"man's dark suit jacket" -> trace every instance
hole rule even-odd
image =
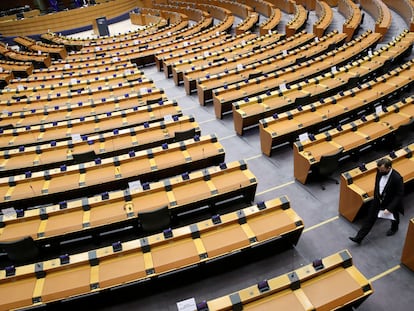
[[[393,213],[398,213],[404,214],[403,200],[404,192],[404,186],[403,179],[399,173],[393,169],[387,183],[383,191],[382,195],[380,195],[379,190],[379,183],[381,176],[380,174],[376,174],[374,194],[374,203],[382,209],[386,209]]]

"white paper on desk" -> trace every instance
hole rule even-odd
[[[309,139],[308,133],[306,132],[304,133],[299,135],[299,141],[301,142],[305,141]]]
[[[197,307],[196,302],[194,298],[190,298],[176,303],[178,311],[193,311],[197,310]]]
[[[170,114],[164,116],[164,121],[168,122],[172,122],[173,120],[172,115]]]
[[[375,112],[377,115],[383,112],[382,106],[380,105],[379,105],[375,107]]]
[[[0,67],[0,73],[4,72],[3,71],[3,67]]]
[[[331,67],[331,71],[332,73],[336,73],[337,71],[337,70],[336,66],[332,66],[334,67]]]
[[[388,219],[391,220],[395,220],[393,213],[385,213],[384,210],[380,210],[378,213],[378,218]]]
[[[82,139],[80,133],[73,133],[72,132],[71,137],[72,142],[77,142],[82,141]]]
[[[65,64],[64,67],[64,69],[70,69],[70,64]]]
[[[132,181],[128,183],[128,187],[131,191],[136,190],[134,191],[138,191],[142,189],[142,186],[140,180],[134,180],[136,181]]]
[[[3,209],[2,210],[3,215],[9,217],[14,217],[16,214],[16,212],[14,208],[12,206],[11,208],[7,208]]]

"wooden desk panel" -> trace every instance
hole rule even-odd
[[[0,228],[0,241],[10,241],[17,240],[24,236],[30,236],[34,239],[36,239],[39,228],[42,221],[40,217],[33,219],[24,220],[20,222],[18,221],[8,224],[8,229]]]
[[[80,209],[69,209],[60,213],[56,214],[51,214],[47,220],[43,232],[43,237],[47,238],[74,232],[83,230],[83,219],[85,211],[79,208]]]
[[[145,271],[144,254],[141,252],[138,251],[120,255],[109,258],[105,258],[99,262],[99,284],[100,288],[106,288],[123,284],[134,281],[138,279],[143,279],[146,275]]]
[[[78,267],[72,267],[69,269],[61,269],[55,272],[53,271],[48,273],[46,278],[44,278],[44,281],[42,293],[42,302],[46,303],[47,302],[54,301],[59,299],[72,297],[90,291],[91,277],[90,275],[91,267],[89,264],[85,264]]]
[[[243,310],[256,311],[278,310],[301,311],[311,311],[312,309],[304,307],[300,295],[295,291],[290,290],[286,290],[279,293],[253,302],[243,306]]]
[[[35,287],[37,280],[33,278],[34,279],[11,280],[7,282],[0,284],[1,307],[5,310],[16,309],[33,304],[32,303],[32,297]]]
[[[185,239],[179,241],[174,241],[170,243],[158,246],[151,249],[152,260],[155,271],[155,273],[162,273],[183,268],[187,266],[191,265],[191,263],[196,262],[200,259],[196,246],[193,240]]]
[[[402,253],[401,258],[401,262],[406,266],[413,271],[414,271],[414,219],[410,219],[409,223]]]
[[[339,269],[331,272],[328,272],[322,276],[308,282],[302,285],[301,288],[316,310],[325,311],[333,310],[344,305],[349,301],[353,301],[364,294],[360,284],[357,281],[350,273],[347,269]],[[340,287],[336,285],[340,283]]]
[[[254,205],[239,211],[221,215],[221,224],[214,224],[211,218],[188,226],[172,229],[172,237],[167,238],[161,233],[130,241],[120,243],[120,249],[109,246],[82,253],[69,255],[69,263],[60,263],[59,259],[53,259],[42,262],[41,268],[46,274],[38,279],[35,274],[35,264],[25,266],[17,268],[14,276],[5,277],[5,272],[0,272],[0,292],[6,294],[11,290],[19,295],[7,295],[12,298],[6,303],[16,307],[28,307],[33,306],[32,297],[45,303],[65,299],[99,291],[99,290],[132,282],[143,280],[170,272],[178,271],[182,268],[191,267],[210,259],[215,259],[250,248],[251,242],[243,229],[251,221],[265,213],[271,218],[273,210],[277,215],[282,208],[289,213],[292,220],[300,218],[289,208],[287,199],[285,197],[264,202],[265,210]],[[247,224],[238,224],[239,213],[246,215]],[[194,238],[191,234],[196,227],[201,238]],[[278,226],[277,222],[271,222],[269,231],[273,231]],[[289,279],[285,276],[283,283],[285,287],[289,286]],[[300,233],[303,227],[302,222],[296,228]],[[21,285],[14,280],[21,279],[25,284]],[[200,256],[207,250],[208,257]],[[16,290],[27,286],[29,290]],[[260,246],[262,242],[256,242],[255,246]],[[275,287],[273,280],[268,283]],[[5,305],[3,298],[1,308]],[[274,237],[269,236],[270,242]],[[10,287],[11,283],[17,287]]]
[[[213,258],[221,254],[227,254],[231,252],[241,248],[246,247],[250,244],[247,236],[238,223],[233,225],[229,225],[223,228],[217,228],[217,230],[213,230],[202,235],[201,238],[202,241],[209,258]],[[227,238],[222,238],[224,236]]]

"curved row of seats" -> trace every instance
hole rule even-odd
[[[327,97],[336,93],[341,89],[354,87],[357,83],[362,83],[375,76],[380,72],[384,73],[390,70],[388,64],[395,63],[409,53],[411,49],[413,40],[412,34],[405,31],[393,41],[374,52],[368,55],[342,67],[333,67],[329,73],[325,73],[316,77],[288,86],[286,89],[273,91],[251,98],[247,101],[243,100],[233,103],[233,118],[235,131],[239,135],[243,135],[244,129],[254,126],[258,126],[259,120],[290,109],[296,106],[307,104],[321,97]]]
[[[375,103],[377,103],[384,99],[389,99],[398,95],[413,83],[413,77],[412,61],[408,61],[403,65],[379,77],[353,88],[337,94],[328,98],[321,98],[320,101],[298,107],[295,109],[260,120],[260,134],[261,148],[263,153],[270,156],[273,148],[287,142],[291,142],[302,133],[329,125],[336,124],[340,121],[349,117],[362,110],[369,111]]]
[[[119,242],[83,253],[62,255],[56,258],[18,267],[10,267],[0,271],[0,292],[2,297],[1,308],[10,309],[41,306],[70,297],[77,297],[122,285],[127,285],[134,282],[149,280],[167,273],[197,266],[201,264],[207,265],[211,262],[241,253],[242,254],[266,244],[277,243],[283,240],[290,244],[296,244],[303,229],[303,220],[291,209],[287,197],[281,197],[223,215],[216,215],[209,219],[183,227],[169,230],[126,242]],[[329,266],[328,262],[323,263]]]
[[[324,165],[322,158],[330,155],[337,154],[337,159],[354,154],[358,155],[368,146],[372,146],[378,142],[386,141],[391,144],[394,136],[401,128],[412,125],[412,117],[414,114],[414,100],[412,96],[388,107],[379,107],[376,112],[344,124],[330,130],[315,135],[310,134],[308,138],[299,142],[295,142],[293,146],[294,162],[294,173],[295,179],[305,184],[308,179],[310,171],[315,172],[318,166]]]
[[[374,33],[367,31],[356,39],[343,45],[336,49],[306,61],[300,62],[292,66],[263,75],[253,79],[247,79],[244,82],[222,87],[213,86],[214,91],[213,96],[213,102],[217,118],[221,118],[225,112],[231,112],[232,107],[231,102],[252,96],[256,96],[262,93],[279,88],[282,85],[287,85],[314,77],[324,72],[330,71],[333,66],[340,66],[348,62],[355,60],[365,53],[376,44],[380,37],[380,34]],[[209,89],[202,84],[207,84],[208,80],[204,81],[200,78],[198,86],[199,94]],[[260,85],[260,89],[265,91],[259,93],[257,85]],[[241,98],[240,94],[244,95]]]
[[[200,135],[200,128],[193,116],[183,116],[181,117],[175,117],[163,121],[146,123],[138,126],[121,129],[117,129],[100,133],[89,133],[86,135],[70,135],[67,140],[44,142],[38,142],[34,145],[26,146],[25,145],[4,147],[0,152],[2,158],[0,167],[1,171],[5,171],[23,173],[28,170],[36,170],[45,168],[47,169],[53,166],[59,166],[74,160],[74,156],[80,154],[87,152],[94,152],[97,157],[103,158],[132,150],[136,151],[157,146],[174,141],[176,132],[194,131],[195,135]]]
[[[188,96],[196,89],[196,84],[198,80],[207,75],[224,74],[222,73],[228,74],[232,70],[239,70],[238,67],[242,70],[242,66],[246,66],[262,60],[270,59],[287,51],[301,46],[311,41],[315,35],[304,32],[301,32],[285,39],[283,35],[275,33],[268,34],[272,36],[277,36],[280,38],[273,44],[271,44],[259,49],[254,50],[250,52],[238,55],[230,59],[226,58],[220,59],[209,64],[202,66],[195,66],[190,69],[183,72],[184,87]],[[203,106],[209,98],[207,98],[202,102],[199,103]]]

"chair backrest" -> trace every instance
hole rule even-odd
[[[324,176],[328,176],[330,175],[338,168],[339,164],[339,160],[343,152],[343,149],[341,149],[335,153],[321,156],[321,158],[319,162],[319,175]]]
[[[196,136],[196,132],[195,128],[190,129],[185,131],[178,131],[174,133],[174,141],[182,141],[188,139],[194,138],[195,134]]]
[[[169,209],[167,205],[160,208],[142,212],[138,212],[138,220],[140,224],[143,231],[148,232],[160,232],[161,230],[169,228],[171,223],[171,218]]]
[[[12,262],[17,263],[25,263],[29,262],[38,258],[40,254],[40,250],[38,246],[32,237],[28,236],[18,240],[4,242],[0,242],[0,248],[6,252],[8,257]]]

